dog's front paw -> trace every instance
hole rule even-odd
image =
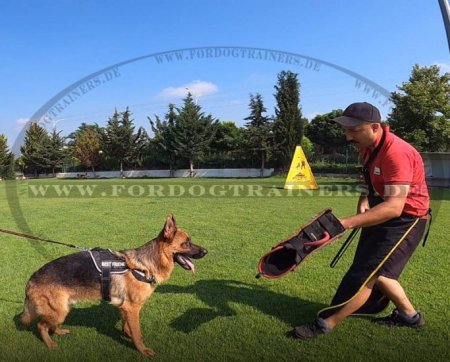
[[[65,335],[70,334],[70,330],[68,329],[56,328],[54,332],[57,335],[61,336]]]
[[[150,348],[146,347],[141,350],[140,349],[140,353],[144,355],[144,356],[151,357],[156,355],[156,352]]]

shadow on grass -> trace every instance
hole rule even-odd
[[[109,337],[115,341],[132,349],[135,349],[131,339],[127,338],[122,331],[117,329],[116,325],[120,318],[119,309],[107,303],[100,303],[102,304],[80,308],[73,308],[70,312],[66,319],[62,324],[63,328],[72,326],[93,328],[98,333]],[[20,313],[13,318],[15,323],[17,330],[21,331],[26,330],[31,331],[36,337],[40,339],[40,335],[34,322],[31,327],[24,327],[20,322]]]
[[[174,293],[179,294],[193,294],[210,308],[192,308],[187,310],[179,317],[173,320],[170,324],[172,328],[185,333],[192,332],[202,325],[211,321],[218,317],[236,316],[238,314],[229,304],[236,303],[252,307],[267,315],[272,316],[284,322],[293,326],[309,322],[314,318],[316,311],[325,306],[324,305],[274,292],[265,287],[233,280],[201,280],[192,285],[186,286],[162,285],[157,288],[157,293],[166,294]],[[66,327],[74,326],[91,328],[121,344],[134,349],[132,342],[115,326],[120,319],[119,309],[107,303],[100,304],[81,308],[73,308],[62,325]],[[40,339],[35,323],[29,328],[23,327],[20,322],[20,313],[13,318],[17,328],[21,331],[26,330],[30,331]]]
[[[195,308],[187,310],[185,313],[171,322],[171,326],[175,329],[187,333],[193,331],[205,323],[207,323],[218,317],[236,316],[237,314],[228,303],[237,303],[247,305],[255,308],[264,314],[272,316],[288,324],[296,325],[311,321],[314,317],[316,311],[325,305],[314,303],[297,298],[277,293],[263,287],[234,280],[200,280],[193,285],[186,286],[163,285],[158,287],[157,292],[166,294],[173,293],[184,293],[193,294],[211,308]]]

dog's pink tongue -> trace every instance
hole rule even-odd
[[[187,264],[192,272],[195,273],[195,266],[190,260],[186,259],[185,260],[186,264]]]

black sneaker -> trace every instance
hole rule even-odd
[[[417,312],[415,316],[410,317],[401,313],[396,309],[394,309],[391,315],[386,317],[378,318],[373,319],[373,322],[381,325],[390,326],[388,327],[395,326],[404,326],[414,328],[418,328],[424,325],[425,321],[423,317],[420,312]]]
[[[327,324],[324,319],[320,318],[316,318],[311,324],[303,325],[295,328],[290,334],[291,337],[297,339],[307,340],[315,338],[320,335],[330,332],[331,328]]]

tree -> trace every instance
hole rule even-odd
[[[175,132],[176,117],[177,117],[175,105],[171,103],[168,106],[168,110],[162,121],[156,114],[154,122],[150,117],[147,117],[150,123],[154,135],[153,142],[156,146],[157,150],[164,162],[168,164],[171,177],[173,176],[173,172],[176,165],[177,153],[175,138],[176,137]]]
[[[9,151],[7,141],[7,137],[0,133],[0,178],[5,179],[15,179],[15,162],[13,153]]]
[[[65,138],[61,137],[60,132],[57,132],[55,128],[50,135],[49,144],[49,166],[52,170],[53,174],[55,174],[55,169],[60,168],[62,169],[66,161],[69,157],[69,154],[67,150],[67,146],[65,144]]]
[[[142,167],[145,157],[146,159],[146,154],[149,148],[149,137],[147,133],[143,127],[139,127],[137,133],[133,135],[132,142],[133,147],[132,152],[129,159],[128,158],[128,162],[131,166],[138,167]]]
[[[245,142],[245,129],[237,127],[235,123],[230,121],[223,121],[217,123],[215,136],[210,146],[211,152],[209,162],[216,166],[223,167],[239,167],[246,166],[247,153],[244,146]]]
[[[98,170],[108,166],[103,164],[106,163],[104,155],[105,144],[105,129],[101,127],[96,123],[89,124],[84,122],[79,126],[76,130],[72,132],[67,136],[67,140],[68,140],[66,149],[67,153],[67,157],[64,161],[64,165],[69,165],[69,167],[75,167],[76,169],[78,163],[80,163],[80,159],[75,155],[75,151],[74,149],[76,141],[88,130],[89,130],[96,134],[97,137],[100,141],[100,149],[98,152],[100,156],[98,161],[95,165],[95,169]],[[81,165],[86,166],[85,163]],[[87,167],[91,168],[90,166]]]
[[[201,111],[201,107],[194,102],[191,92],[183,101],[183,107],[179,110],[176,116],[176,123],[174,129],[175,140],[174,138],[175,149],[179,157],[187,159],[189,163],[190,175],[194,176],[194,163],[203,160],[215,135],[217,125],[217,121],[210,115],[206,116]]]
[[[5,167],[4,176],[7,179],[15,179],[16,175],[16,170],[15,157],[13,153],[11,152],[9,152],[7,156]]]
[[[297,78],[297,74],[290,71],[283,71],[278,74],[278,81],[275,87],[276,92],[275,96],[277,104],[275,108],[275,119],[273,123],[274,149],[279,165],[282,169],[286,170],[290,165],[296,145],[301,144],[301,140],[303,135],[303,122],[300,105],[300,85]]]
[[[46,171],[50,168],[50,138],[45,128],[36,123],[31,123],[25,134],[24,144],[21,148],[22,157],[25,167],[32,171],[35,174],[36,178],[39,172]]]
[[[254,96],[251,93],[249,106],[250,110],[250,115],[244,119],[250,122],[246,123],[247,148],[252,153],[256,153],[260,161],[261,176],[262,178],[265,166],[265,162],[268,157],[268,153],[270,148],[271,126],[269,117],[262,115],[267,112],[267,111],[264,105],[262,96],[258,93]]]
[[[119,166],[121,176],[123,176],[123,171],[124,167],[130,167],[138,165],[141,165],[145,150],[147,149],[148,139],[147,134],[143,128],[139,128],[137,133],[134,132],[135,129],[133,121],[131,118],[131,112],[127,106],[126,111],[119,113],[116,109],[112,117],[110,117],[104,130],[104,142],[106,155],[114,164]]]
[[[334,154],[341,148],[347,146],[347,141],[340,125],[330,121],[333,119],[342,115],[343,111],[339,109],[325,114],[315,116],[305,127],[305,134],[318,148],[318,154]]]
[[[415,64],[408,82],[403,83],[402,86],[396,87],[401,91],[391,93],[391,97],[394,104],[392,111],[387,118],[390,126],[395,133],[412,144],[420,151],[428,151],[433,152],[450,150],[450,73],[439,75],[439,66],[421,67]]]
[[[74,144],[73,148],[73,152],[76,158],[85,166],[91,169],[95,177],[95,167],[99,164],[101,156],[101,139],[99,135],[91,128],[86,128],[84,132],[77,134]]]
[[[7,163],[9,151],[8,152],[7,137],[2,134],[0,134],[0,176],[1,178],[5,177],[5,167]]]
[[[129,167],[139,167],[142,165],[142,161],[148,142],[148,136],[144,128],[140,126],[136,134],[134,131],[135,129],[133,121],[131,118],[131,112],[127,106],[125,111],[121,113],[121,118],[120,122],[121,128],[122,142],[118,148],[122,148],[123,152],[122,157],[118,157],[121,162],[121,173],[123,176],[123,169],[122,165]]]
[[[78,129],[68,135],[67,139],[71,140],[67,143],[70,145],[73,145],[76,138],[84,132],[85,130],[90,129],[94,131],[101,138],[103,138],[105,132],[103,127],[100,127],[97,123],[89,124],[82,122]]]
[[[309,160],[313,159],[315,155],[314,150],[314,146],[311,140],[305,135],[302,138],[301,146],[303,151],[304,151],[305,157]]]

